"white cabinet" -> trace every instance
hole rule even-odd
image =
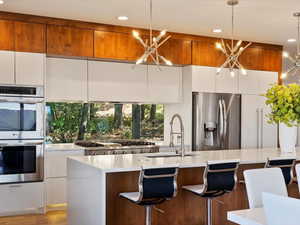
[[[158,103],[178,103],[182,101],[182,67],[174,67],[160,66],[160,70],[156,65],[152,65],[148,67],[149,94],[148,101]]]
[[[51,102],[68,101],[74,101],[78,102],[83,101],[87,101],[87,60],[68,59],[58,58],[47,58],[46,88],[46,97],[47,101]]]
[[[238,70],[234,70],[234,76],[232,76],[229,70],[230,69],[225,68],[219,73],[221,74],[216,75],[216,92],[219,93],[238,93],[238,87],[239,83],[238,74]]]
[[[48,178],[46,181],[46,193],[47,205],[62,204],[67,202],[66,187],[66,179],[68,178],[63,177],[61,178]]]
[[[89,101],[114,101],[141,102],[145,100],[147,96],[147,69],[145,65],[140,65],[134,66],[133,64],[123,63],[106,62],[96,61],[88,61],[88,79]]]
[[[253,94],[257,95],[265,93],[267,89],[269,89],[271,84],[277,83],[278,79],[278,73],[276,72],[261,71],[247,70],[247,75],[244,75],[240,74],[239,77],[239,92],[243,94]]]
[[[32,212],[33,210],[37,211],[44,207],[44,183],[40,182],[35,183],[12,184],[4,185],[0,185],[0,215],[4,215],[12,213]]]
[[[15,55],[15,68],[16,84],[19,85],[25,85],[44,86],[45,62],[46,59],[45,54],[36,53],[32,53],[16,52]]]
[[[195,92],[215,92],[216,86],[215,81],[216,83],[216,78],[215,80],[216,74],[216,68],[214,67],[193,66],[192,66],[189,66],[183,69],[187,70],[184,72],[187,73],[187,72],[192,74],[192,91]]]
[[[15,71],[14,67],[15,53],[11,51],[0,51],[0,72],[1,70],[0,79],[0,84],[14,84],[15,82]]]
[[[241,123],[241,144],[242,148],[260,148],[273,147],[277,147],[277,136],[278,138],[277,126],[267,123],[267,118],[266,116],[270,111],[269,107],[265,105],[265,98],[261,96],[253,95],[242,95]]]

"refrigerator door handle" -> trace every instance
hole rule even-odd
[[[263,109],[262,107],[260,112],[261,114],[261,122],[260,127],[261,125],[261,148],[263,148],[263,121],[264,115],[263,117],[264,113]]]
[[[224,99],[222,99],[223,113],[223,120],[224,118],[223,127],[223,145],[225,145],[225,141],[227,133],[227,112],[226,105]]]
[[[219,103],[219,124],[220,122],[219,127],[219,134],[220,144],[220,148],[222,145],[223,140],[224,124],[224,115],[222,101],[220,98]]]
[[[257,148],[260,148],[260,117],[259,110],[257,107],[256,111],[257,123]]]

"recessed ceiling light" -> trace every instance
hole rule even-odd
[[[222,31],[222,29],[218,28],[213,29],[213,32],[216,33],[221,33]]]
[[[4,4],[4,1],[2,0],[0,0],[0,4]]]
[[[126,16],[118,16],[117,19],[123,21],[129,20],[128,19],[128,17]],[[2,0],[0,0],[0,1],[1,1]]]
[[[291,43],[292,42],[296,42],[296,39],[293,38],[286,40]]]

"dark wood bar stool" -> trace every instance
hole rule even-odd
[[[280,168],[283,174],[286,185],[288,185],[292,183],[294,179],[294,169],[296,161],[296,159],[294,158],[268,158],[268,159],[265,165],[265,168]]]
[[[134,192],[120,193],[120,197],[122,197],[132,202],[132,203],[140,205],[145,207],[146,213],[146,225],[151,225],[152,221],[152,208],[156,205],[160,204],[167,200],[169,200],[176,196],[177,192],[177,183],[178,167],[166,167],[162,168],[142,168],[139,178],[139,192]]]
[[[203,184],[195,185],[183,186],[182,188],[187,191],[189,191],[199,196],[207,199],[207,224],[212,225],[212,199],[221,196],[234,190],[236,186],[237,182],[237,172],[239,164],[239,161],[235,160],[230,161],[214,161],[208,162],[203,175],[203,179],[204,183]]]

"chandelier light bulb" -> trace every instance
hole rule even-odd
[[[139,38],[139,32],[138,32],[134,30],[132,32],[133,36],[137,39]]]
[[[237,48],[238,47],[242,44],[242,40],[239,40],[237,44]]]
[[[221,70],[221,68],[217,68],[217,72],[216,72],[218,76],[220,74]]]
[[[163,30],[160,32],[160,36],[162,36],[166,35],[167,31],[168,30]]]
[[[234,71],[233,70],[231,71],[230,72],[231,77],[234,77],[235,75]]]
[[[281,79],[286,79],[287,75],[287,73],[282,73],[281,75]]]
[[[247,71],[243,68],[241,70],[242,75],[247,75]]]
[[[222,49],[222,44],[218,42],[215,44],[215,45],[217,49]]]
[[[284,58],[288,58],[289,57],[289,53],[284,51],[282,54],[282,55]]]

